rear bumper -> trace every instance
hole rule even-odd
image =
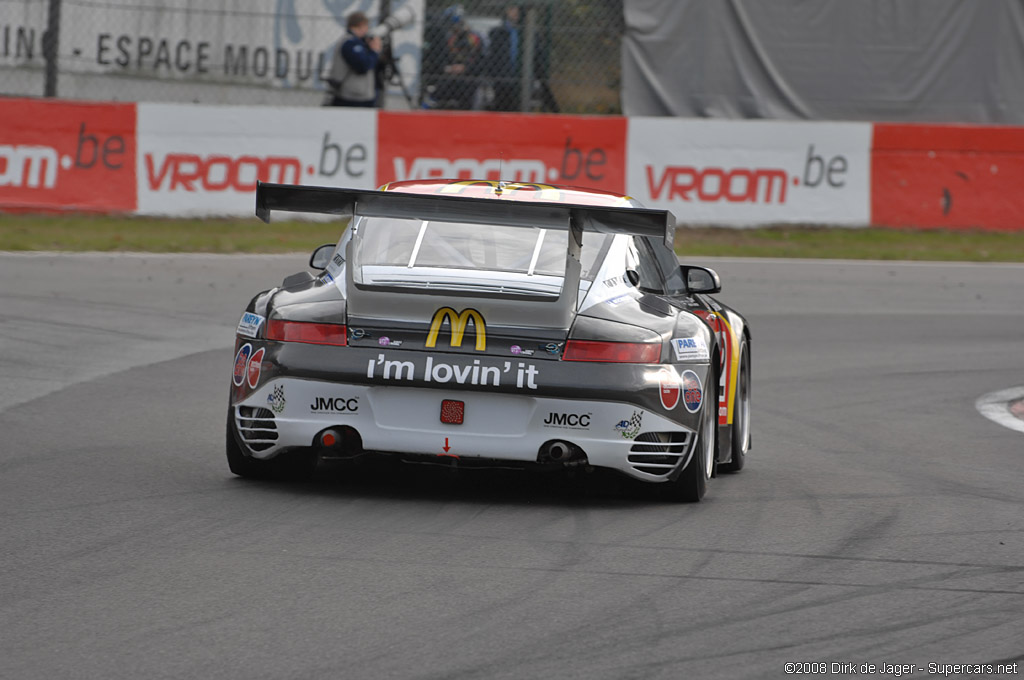
[[[582,449],[590,465],[614,469],[640,480],[659,483],[675,477],[688,462],[696,439],[694,429],[634,403],[421,387],[377,386],[276,376],[233,406],[232,415],[239,437],[254,458],[267,459],[291,448],[314,446],[319,433],[330,427],[348,426],[358,431],[365,451],[536,463],[541,447],[552,440],[566,441]],[[449,398],[465,402],[464,422],[457,425],[440,422],[441,401]]]

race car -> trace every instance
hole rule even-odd
[[[227,459],[231,471],[243,477],[303,477],[321,461],[374,456],[455,466],[591,467],[611,469],[655,486],[673,500],[699,501],[718,470],[739,471],[750,448],[751,329],[741,315],[710,296],[722,289],[718,275],[708,267],[680,265],[674,252],[675,217],[668,211],[643,208],[631,198],[599,191],[520,182],[428,180],[390,183],[378,191],[259,183],[256,194],[257,216],[268,222],[273,211],[324,213],[348,220],[338,243],[321,246],[311,254],[310,268],[253,297],[238,323],[227,425]]]

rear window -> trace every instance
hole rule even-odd
[[[547,290],[557,283],[559,289],[564,276],[569,231],[559,230],[388,218],[363,218],[357,226],[355,279],[362,283],[385,282],[390,285],[423,285],[424,277],[483,280],[494,280],[495,275],[504,275],[526,287],[534,283]],[[581,277],[590,280],[605,236],[585,232],[581,254]]]

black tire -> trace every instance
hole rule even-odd
[[[307,479],[313,474],[318,462],[318,457],[315,451],[306,449],[287,452],[269,460],[259,460],[246,455],[236,437],[231,419],[231,409],[229,409],[226,432],[226,455],[230,471],[240,477],[254,479],[299,481]]]
[[[734,412],[734,421],[731,427],[731,460],[721,468],[727,472],[737,472],[743,469],[746,456],[750,449],[751,442],[750,419],[751,395],[751,361],[748,343],[745,338],[741,340],[740,350],[739,371],[737,376],[736,397]]]
[[[715,475],[718,451],[718,416],[717,377],[712,373],[708,380],[710,384],[706,387],[697,438],[690,460],[677,479],[664,485],[666,494],[669,499],[678,502],[698,502],[705,496],[709,479]]]

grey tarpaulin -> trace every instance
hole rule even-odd
[[[632,116],[858,120],[1024,124],[1024,4],[1019,0],[723,0],[624,0],[626,31],[622,52],[623,112]]]

